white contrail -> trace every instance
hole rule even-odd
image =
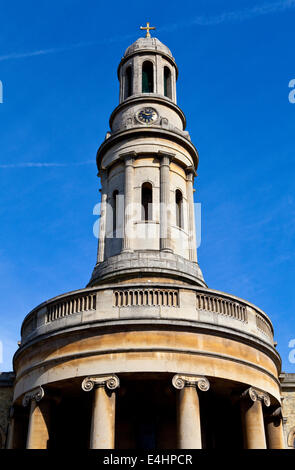
[[[90,161],[75,162],[71,163],[65,163],[43,162],[27,162],[11,164],[0,164],[0,168],[29,168],[56,167],[64,167],[75,166],[86,165],[95,163],[94,159]]]
[[[216,25],[228,22],[241,22],[253,18],[273,13],[278,13],[295,8],[295,0],[280,0],[272,3],[266,3],[246,9],[227,12],[214,16],[199,16],[186,21],[168,25],[157,28],[158,31],[169,32],[195,25],[205,26]],[[115,36],[97,41],[89,42],[83,42],[62,47],[53,48],[34,51],[30,51],[22,53],[12,53],[4,55],[0,55],[0,62],[3,61],[17,59],[23,59],[31,57],[56,53],[94,45],[99,45],[125,41],[135,36],[130,34],[123,36]]]
[[[43,49],[35,51],[30,51],[22,53],[13,53],[0,56],[0,61],[3,61],[17,59],[23,59],[31,57],[44,55],[56,53],[73,50],[73,49],[96,45],[100,45],[112,43],[133,38],[133,35],[128,35],[124,36],[116,36],[98,41],[87,42],[83,42],[62,47],[53,48],[47,49]]]
[[[164,31],[170,31],[175,30],[189,26],[196,25],[205,26],[216,25],[221,24],[227,22],[240,22],[260,16],[267,15],[267,14],[283,12],[284,11],[295,8],[295,0],[282,0],[272,3],[265,3],[261,5],[257,5],[251,8],[247,8],[242,10],[236,10],[228,12],[225,12],[219,15],[213,16],[199,16],[182,23],[177,23],[161,27],[159,30]]]

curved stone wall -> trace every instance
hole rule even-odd
[[[274,347],[272,325],[266,314],[256,307],[241,299],[214,290],[164,284],[152,285],[138,284],[131,287],[114,285],[85,289],[56,297],[40,305],[27,316],[22,327],[22,343],[14,358],[16,373],[15,401],[33,387],[96,373],[165,372],[198,374],[225,379],[256,387],[269,393],[274,401],[280,400],[278,375],[280,371],[280,358]]]

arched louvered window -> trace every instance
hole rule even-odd
[[[183,198],[182,193],[180,190],[176,190],[175,194],[176,212],[176,224],[179,228],[183,228]]]
[[[171,76],[171,72],[169,68],[165,66],[164,69],[164,95],[172,99],[172,89]]]
[[[115,237],[116,235],[117,228],[118,204],[118,194],[119,194],[118,190],[116,190],[113,192],[112,199],[112,207],[113,225],[113,231]]]
[[[132,85],[132,69],[130,65],[126,70],[125,73],[125,93],[124,95],[125,99],[132,95],[133,94]]]
[[[142,69],[142,93],[153,93],[154,89],[153,65],[153,63],[149,61],[145,61],[143,64]]]
[[[142,214],[142,220],[147,221],[152,220],[152,203],[153,201],[152,186],[150,183],[146,182],[147,183],[143,183],[142,188],[141,194]]]

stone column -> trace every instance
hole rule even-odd
[[[136,55],[133,58],[133,94],[137,94],[142,93],[142,71],[141,73],[142,67],[142,59],[140,56]]]
[[[241,405],[242,421],[244,441],[244,448],[249,449],[266,449],[266,441],[262,403],[266,406],[270,406],[270,399],[267,393],[251,387],[241,395]]]
[[[121,158],[124,159],[125,165],[125,178],[124,199],[125,203],[124,214],[124,228],[123,251],[126,252],[133,252],[133,204],[134,182],[133,184],[134,170],[133,163],[135,155],[135,152],[126,154],[120,155]]]
[[[98,250],[97,259],[97,263],[100,263],[104,261],[105,248],[106,226],[106,217],[107,195],[107,179],[106,170],[100,173],[101,181],[101,201],[100,216],[99,233]]]
[[[23,406],[28,406],[30,403],[30,409],[28,430],[26,448],[29,449],[47,449],[49,437],[49,403],[46,402],[41,404],[40,402],[44,396],[44,391],[42,387],[38,387],[25,394],[23,401]]]
[[[277,408],[277,409],[267,416],[266,421],[266,431],[268,447],[270,449],[285,449],[285,443],[283,429],[283,422],[281,406]]]
[[[120,385],[119,378],[114,374],[110,375],[88,377],[83,380],[81,388],[85,391],[90,391],[94,389],[90,438],[90,449],[114,449],[115,443],[115,395],[114,390]]]
[[[179,389],[177,416],[178,438],[178,449],[202,449],[200,416],[199,401],[197,387],[203,391],[207,391],[209,388],[209,382],[207,378],[197,376],[179,375],[178,374],[173,377],[172,382],[175,388]]]
[[[15,410],[13,406],[11,406],[9,414],[8,435],[7,433],[6,448],[9,449],[13,449],[14,447],[15,427]]]
[[[171,241],[171,218],[170,211],[171,213],[170,202],[170,161],[174,157],[170,154],[163,153],[159,151],[160,165],[160,251],[172,252]]]
[[[189,241],[188,239],[189,245],[189,260],[193,262],[197,262],[196,234],[195,220],[194,205],[194,201],[193,192],[194,194],[193,184],[195,172],[193,167],[188,167],[186,171],[187,171],[187,191],[188,213],[188,223]]]

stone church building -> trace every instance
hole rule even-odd
[[[39,305],[25,317],[21,330],[21,341],[13,359],[14,373],[0,373],[0,447],[39,449],[81,448],[130,449],[212,449],[216,448],[279,449],[295,446],[295,374],[281,374],[281,360],[275,346],[271,320],[260,308],[243,299],[208,287],[198,265],[194,207],[194,186],[199,156],[186,128],[186,119],[176,100],[177,65],[171,51],[156,38],[151,37],[148,23],[145,35],[127,48],[118,68],[121,100],[110,116],[110,130],[97,152],[97,164],[101,186],[101,209],[99,242],[96,265],[86,288],[60,295]]]

